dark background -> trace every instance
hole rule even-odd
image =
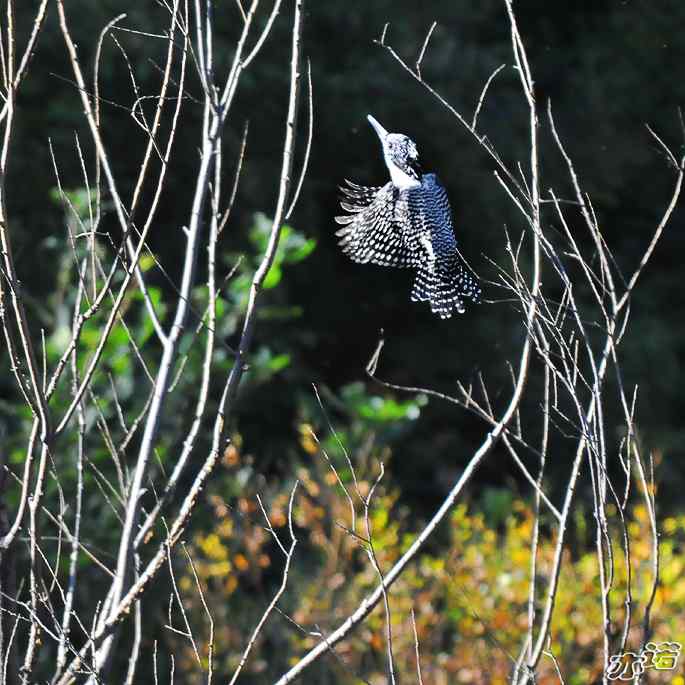
[[[505,265],[504,226],[517,238],[525,228],[493,176],[494,163],[446,110],[408,76],[375,41],[388,21],[387,41],[412,64],[433,19],[438,23],[423,62],[423,76],[469,120],[485,81],[498,64],[508,64],[492,84],[478,124],[508,165],[528,164],[527,111],[512,62],[509,29],[503,2],[309,2],[305,19],[304,52],[312,64],[315,124],[311,161],[301,198],[290,224],[319,243],[309,259],[285,269],[283,283],[263,295],[269,304],[299,307],[297,316],[261,318],[255,343],[291,356],[289,366],[263,383],[246,384],[232,425],[265,474],[285,475],[297,459],[297,422],[313,415],[310,383],[317,382],[334,399],[348,384],[363,381],[366,393],[388,394],[367,380],[363,370],[383,328],[387,339],[378,375],[394,382],[454,392],[457,380],[472,382],[481,371],[496,399],[507,399],[511,380],[507,365],[521,344],[522,329],[504,291],[486,284],[484,303],[446,322],[433,317],[426,306],[409,302],[411,274],[347,262],[335,244],[338,185],[345,177],[373,185],[387,180],[379,145],[365,118],[371,112],[391,131],[405,132],[417,142],[424,168],[436,171],[449,191],[460,247],[486,282],[497,275],[489,260]],[[632,272],[668,202],[674,174],[644,125],[648,123],[679,153],[683,146],[678,110],[684,99],[685,5],[679,0],[549,2],[530,0],[515,7],[535,75],[541,117],[543,191],[571,192],[543,114],[549,98],[561,133],[621,269]],[[73,135],[88,139],[53,7],[19,100],[8,187],[10,220],[19,277],[26,283],[34,331],[55,326],[56,282],[66,245],[63,208],[49,197],[56,183],[47,141],[51,139],[65,188],[83,185]],[[661,453],[662,507],[674,507],[685,477],[678,465],[682,452],[684,322],[682,277],[683,213],[677,211],[632,301],[632,331],[623,344],[625,383],[639,384],[638,427],[645,448]],[[273,214],[287,99],[290,9],[286,2],[264,51],[244,78],[228,126],[224,165],[232,169],[245,121],[250,123],[247,154],[236,205],[221,246],[227,271],[235,254],[250,248],[245,237],[257,211]],[[378,428],[381,440],[393,449],[392,478],[419,518],[429,514],[483,435],[484,423],[432,399],[415,422]],[[134,99],[125,62],[111,41],[106,41],[101,76],[105,136],[124,197],[129,195],[145,139],[127,112]],[[178,279],[183,245],[179,228],[187,216],[197,159],[195,134],[202,107],[190,101],[184,106],[182,134],[151,242],[169,274]],[[122,8],[122,2],[71,2],[67,8],[81,59],[90,70],[97,33]],[[142,92],[155,92],[163,49],[136,35],[118,33],[136,70]],[[216,3],[218,74],[225,73],[240,25],[233,2]],[[518,476],[507,455],[499,450],[482,470],[478,485],[510,485]],[[155,4],[134,4],[124,25],[152,31],[166,25],[166,15]],[[563,444],[551,458],[550,477],[562,483],[569,464]],[[175,292],[158,272],[150,276],[172,306]],[[31,2],[17,6],[19,32],[27,31]],[[3,406],[4,433],[11,435],[17,419]],[[11,402],[14,383],[9,375],[0,381],[0,391]],[[621,421],[617,405],[607,408],[618,439]],[[571,215],[581,243],[589,238]],[[144,350],[153,364],[158,354],[152,345]],[[299,167],[304,149],[302,136],[295,166]],[[224,341],[234,342],[233,329],[227,329]],[[346,422],[344,405],[334,417]],[[117,231],[109,216],[102,226]],[[544,221],[554,231],[551,213]]]

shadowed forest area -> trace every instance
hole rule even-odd
[[[614,655],[685,639],[683,463],[685,352],[682,202],[685,4],[677,0],[597,0],[591,3],[493,0],[478,2],[306,2],[265,3],[254,10],[232,1],[190,3],[63,0],[45,3],[21,0],[0,16],[3,47],[2,277],[0,372],[0,668],[8,683],[128,682],[355,683],[525,683],[606,683]],[[458,246],[482,281],[482,302],[444,321],[410,299],[411,273],[351,262],[336,245],[342,180],[384,185],[389,175],[367,114],[416,141],[423,170],[436,172],[448,191]],[[682,654],[677,668],[622,672],[648,683],[684,683]],[[20,85],[7,88],[13,49],[18,63],[36,25],[41,27]],[[376,608],[338,639],[336,631],[374,591]],[[289,679],[285,675],[317,648],[323,653]],[[454,492],[441,524],[421,533]],[[410,551],[386,593],[383,578]],[[152,172],[140,173],[148,145]],[[244,56],[239,44],[251,20]]]

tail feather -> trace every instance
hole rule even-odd
[[[464,300],[469,299],[475,303],[479,301],[481,290],[477,280],[460,261],[457,254],[445,261],[431,264],[420,268],[417,272],[411,295],[412,301],[429,301],[432,312],[444,319],[450,318],[454,310],[462,314],[465,310]]]

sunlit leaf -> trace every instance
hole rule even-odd
[[[277,264],[273,264],[266,276],[263,283],[263,289],[270,289],[276,287],[281,280],[282,276],[282,271],[281,267]]]
[[[272,372],[276,373],[287,367],[290,363],[292,357],[288,354],[282,354],[274,356],[270,359],[268,363],[268,367]]]

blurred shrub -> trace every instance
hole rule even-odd
[[[450,517],[446,545],[418,556],[390,591],[396,667],[404,682],[417,682],[411,610],[415,611],[424,682],[439,685],[450,683],[507,684],[527,630],[531,564],[531,540],[534,524],[531,504],[496,490],[486,490],[478,500],[456,506]],[[347,428],[324,440],[305,422],[298,427],[302,462],[296,474],[300,482],[293,515],[298,542],[286,592],[259,639],[243,675],[245,682],[270,682],[346,618],[379,580],[367,556],[363,500],[378,475],[378,459],[389,460],[389,454],[370,437],[370,427],[383,419],[382,398],[363,400],[363,389],[354,386],[343,391],[341,400],[352,414]],[[240,492],[228,502],[215,494],[208,497],[218,522],[210,533],[198,533],[188,545],[216,625],[215,670],[224,676],[231,674],[250,635],[281,579],[284,559],[266,527],[255,497],[259,493],[268,511],[269,522],[287,547],[289,540],[287,525],[288,492],[282,483],[276,490],[254,474],[254,458],[241,453],[239,440],[224,453],[224,467],[233,473]],[[602,614],[594,528],[581,512],[575,517],[573,556],[565,551],[548,653],[554,655],[567,684],[597,683],[602,674]],[[327,658],[314,665],[306,677],[307,682],[358,683],[361,676],[372,683],[385,683],[385,615],[380,604],[368,619]],[[685,633],[685,579],[680,549],[685,540],[685,516],[666,518],[661,525],[661,579],[652,610],[653,640],[676,640]],[[382,569],[387,570],[410,545],[421,526],[401,504],[399,491],[384,479],[374,495],[369,517],[375,552]],[[640,650],[643,612],[652,589],[651,527],[645,505],[638,502],[630,510],[626,525],[631,539],[633,619],[627,649]],[[615,589],[611,596],[611,635],[615,647],[621,635],[625,613],[626,568],[621,526],[611,526]],[[555,539],[542,512],[536,577],[537,587],[536,617],[538,621],[553,559]],[[206,642],[207,622],[189,565],[178,563],[179,582],[186,607],[198,628],[195,640]],[[187,679],[199,669],[192,649],[181,639],[171,637],[179,667]],[[543,656],[538,683],[558,682],[551,656]],[[356,484],[341,447],[355,464]],[[359,407],[378,407],[375,417]],[[404,408],[404,420],[419,409]],[[354,536],[351,503],[354,507]],[[365,427],[367,442],[361,439]]]

